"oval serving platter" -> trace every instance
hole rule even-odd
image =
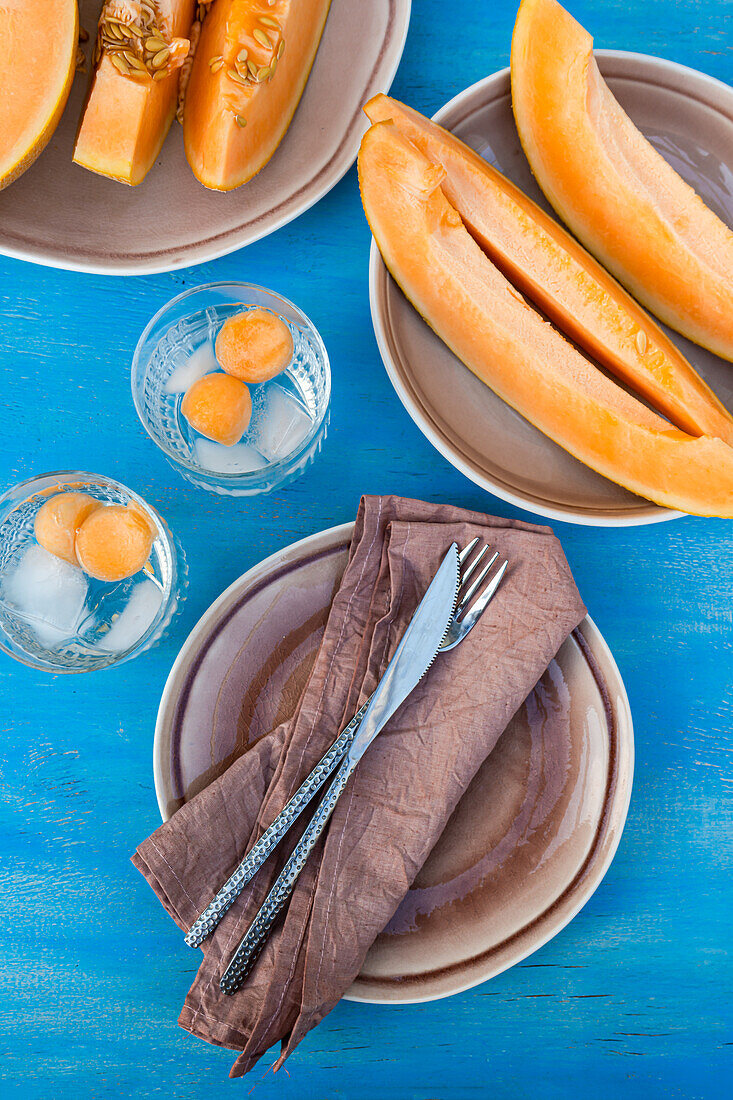
[[[681,513],[645,501],[591,470],[559,447],[499,398],[462,365],[409,304],[391,278],[373,241],[370,262],[370,297],[373,323],[381,355],[396,393],[422,433],[451,464],[488,492],[528,511],[555,520],[599,526],[639,525],[679,518]],[[726,223],[733,226],[733,88],[684,66],[642,54],[600,50],[594,52],[601,72],[622,106],[648,139]],[[512,114],[509,69],[504,69],[466,89],[439,110],[433,119],[457,135],[555,217],[534,180],[519,141]],[[670,331],[665,330],[726,405],[733,410],[733,371],[728,363]]]
[[[588,617],[564,646],[474,779],[402,905],[370,951],[347,998],[382,1003],[403,1003],[435,999],[467,989],[517,963],[560,931],[593,894],[607,870],[619,840],[628,809],[633,769],[633,731],[626,693],[612,656],[594,624]],[[186,641],[170,673],[159,708],[154,745],[154,777],[160,810],[164,819],[210,783],[241,753],[292,713],[316,655],[332,599],[345,565],[353,527],[352,523],[313,535],[271,556],[232,584],[204,615]]]
[[[368,97],[389,87],[399,64],[409,24],[411,0],[332,0],[322,40],[304,93],[290,127],[271,160],[254,179],[231,193],[210,192],[195,180],[184,156],[181,128],[175,121],[158,160],[142,183],[134,189],[94,174],[72,163],[75,137],[89,78],[78,74],[62,119],[47,148],[20,179],[0,193],[0,253],[54,267],[110,274],[137,274],[167,271],[212,260],[268,235],[312,206],[341,179],[353,162],[367,122],[361,108]],[[94,40],[101,0],[80,0],[80,22],[92,39],[85,49],[88,57]]]

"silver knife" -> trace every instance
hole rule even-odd
[[[222,976],[220,986],[224,994],[233,994],[252,968],[279,913],[292,893],[299,874],[329,819],[350,777],[367,748],[432,665],[454,616],[460,584],[460,566],[457,545],[453,542],[421,601],[367,707],[351,746],[306,830],[270,891]]]

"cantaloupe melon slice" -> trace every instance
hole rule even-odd
[[[8,186],[30,166],[50,140],[65,107],[74,77],[78,39],[78,12],[76,0],[3,0],[0,6],[0,189]]]
[[[632,123],[603,81],[592,53],[593,38],[554,0],[522,0],[514,30],[511,54],[512,103],[520,138],[533,172],[552,206],[580,240],[643,304],[674,329],[726,359],[733,360],[733,233],[656,151]]]
[[[733,445],[733,418],[668,337],[607,272],[570,235],[511,182],[455,136],[408,107],[380,93],[367,103],[364,110],[372,121],[393,120],[398,130],[417,146],[431,163],[442,167],[446,174],[441,188],[475,239],[511,282],[541,308],[554,324],[684,431],[694,435],[713,435]]]
[[[733,517],[733,449],[717,438],[690,436],[673,427],[608,378],[535,311],[495,267],[472,238],[440,186],[446,173],[431,163],[389,121],[373,125],[363,139],[359,155],[359,176],[364,210],[385,263],[404,293],[443,341],[491,389],[557,443],[599,473],[661,505],[698,514]]]
[[[254,176],[272,156],[286,132],[306,84],[316,54],[329,9],[329,0],[216,0],[205,19],[185,95],[184,114],[184,138],[186,155],[197,180],[211,189],[226,191],[236,188]]]
[[[194,0],[108,0],[102,11],[96,54],[98,59],[78,132],[73,161],[87,169],[133,186],[142,182],[158,156],[175,114],[177,104],[179,70],[188,52],[190,30],[196,5]]]

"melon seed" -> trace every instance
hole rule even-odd
[[[276,60],[279,60],[284,52],[285,44],[284,40],[281,40],[277,50],[276,56]]]
[[[225,63],[223,58],[214,59],[213,63],[210,63],[210,71],[213,73],[217,73],[223,68]]]
[[[246,119],[241,115],[235,115],[237,124],[240,128],[244,128],[246,125]]]
[[[258,20],[263,25],[274,28],[280,31],[280,24],[274,18],[264,15],[266,16],[260,16]]]
[[[166,69],[160,69],[152,74],[153,80],[156,82],[166,78],[169,74]]]
[[[118,54],[111,54],[110,57],[112,63],[119,72],[125,75],[129,74],[130,69],[126,61]]]
[[[258,69],[257,78],[258,82],[263,81],[270,75],[270,66],[263,66]]]
[[[253,36],[257,42],[268,49],[272,49],[272,42],[266,33],[258,28],[253,29]]]
[[[146,39],[145,44],[146,49],[151,52],[156,53],[166,48],[166,42],[157,37],[150,37]]]
[[[638,352],[642,357],[645,353],[647,348],[647,338],[645,333],[643,330],[639,330],[636,335],[635,341]]]
[[[125,59],[131,67],[140,70],[147,71],[147,68],[144,63],[135,55],[129,51],[124,51],[123,55]]]
[[[170,56],[170,50],[166,47],[154,55],[151,64],[154,69],[160,69],[168,60]]]
[[[79,31],[79,42],[85,43],[89,41],[89,34],[86,29],[82,26],[80,26]]]
[[[245,63],[248,58],[248,51],[245,49],[241,49],[237,56],[237,61],[241,63]]]
[[[250,74],[253,79],[257,77],[257,65],[252,61],[247,61],[247,67]]]

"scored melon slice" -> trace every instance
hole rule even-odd
[[[272,156],[286,132],[302,94],[316,54],[329,9],[329,0],[215,0],[203,25],[185,95],[183,126],[186,156],[197,179],[208,188],[225,191],[236,188],[254,176]]]
[[[674,428],[607,377],[535,311],[483,253],[440,188],[445,171],[429,162],[389,121],[373,125],[362,141],[359,156],[359,178],[365,213],[386,265],[412,304],[449,348],[493,391],[562,447],[604,476],[661,505],[697,514],[733,517],[733,449],[717,438],[690,436]]]
[[[0,111],[0,190],[12,183],[33,163],[51,138],[66,104],[74,77],[78,42],[78,10],[76,0],[4,0],[0,5],[0,85],[2,100]]]
[[[74,162],[92,171],[133,186],[142,182],[158,156],[175,114],[178,96],[179,70],[188,52],[190,31],[195,9],[195,0],[108,0],[102,11],[97,49],[98,61],[80,124],[74,152]],[[145,47],[147,42],[163,42],[166,49],[153,52]],[[112,34],[109,26],[121,26],[122,39]],[[164,60],[155,61],[166,51],[168,55]]]
[[[593,56],[591,36],[554,0],[522,0],[514,30],[511,53],[512,102],[519,136],[533,173],[552,206],[580,240],[639,300],[666,323],[695,342],[733,361],[733,234],[641,134],[621,108],[601,76]]]
[[[379,93],[364,106],[371,122],[390,120],[434,164],[445,169],[442,188],[450,203],[455,206],[468,230],[506,277],[544,311],[554,324],[679,427],[692,435],[713,435],[733,445],[733,418],[672,342],[611,276],[561,227],[515,185],[451,133],[400,102]]]

